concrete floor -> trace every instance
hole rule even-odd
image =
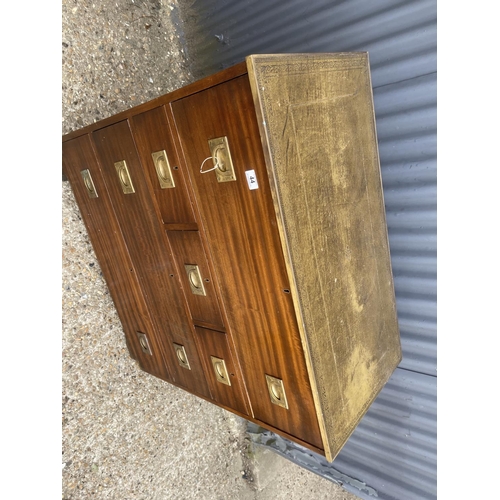
[[[63,345],[62,360],[63,402],[62,448],[63,452],[62,499],[253,499],[334,499],[355,500],[355,496],[332,483],[251,442],[246,434],[245,421],[184,391],[142,372],[128,354],[122,330],[69,185],[62,182]],[[101,1],[63,0],[62,16],[63,88],[63,134],[182,86],[193,80],[180,35],[182,13],[175,2],[130,0],[118,2]]]

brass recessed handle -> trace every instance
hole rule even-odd
[[[165,150],[155,152],[151,153],[155,167],[161,189],[171,188],[175,188],[175,183],[172,174],[169,162]]]
[[[145,334],[141,332],[136,332],[136,333],[138,337],[140,346],[142,351],[147,354],[152,355],[152,353],[149,344],[146,334]]]
[[[211,155],[215,165],[215,171],[217,180],[220,184],[222,182],[235,181],[236,177],[233,163],[230,151],[227,137],[225,136],[209,140],[208,142],[211,153]]]
[[[191,370],[190,366],[184,346],[179,344],[173,343],[174,347],[177,357],[179,364],[184,368]]]
[[[228,156],[227,151],[223,145],[218,145],[220,146],[217,146],[213,153],[213,157],[216,161],[216,163],[218,166],[219,171],[224,173],[227,172],[228,158]]]
[[[282,396],[281,393],[275,384],[271,384],[270,388],[273,398],[274,399],[280,401]]]
[[[265,374],[267,384],[270,397],[272,403],[287,409],[289,408],[283,382],[282,380]]]
[[[211,359],[217,381],[221,383],[226,385],[231,386],[231,382],[229,376],[225,362],[223,359],[211,355]]]
[[[186,363],[187,365],[187,358],[185,354],[184,350],[178,349],[176,352],[176,353],[178,357],[180,362],[185,365]]]
[[[82,176],[85,187],[86,187],[89,198],[97,198],[98,196],[92,177],[89,169],[86,169],[81,171],[81,176]]]
[[[185,264],[185,269],[190,287],[193,294],[198,295],[206,296],[206,293],[203,282],[198,265],[189,264]]]
[[[124,159],[120,161],[114,163],[115,168],[124,194],[130,194],[135,193],[135,190],[131,180],[127,165]]]
[[[191,269],[189,272],[189,278],[191,285],[197,289],[200,289],[202,285],[199,274],[195,270]]]

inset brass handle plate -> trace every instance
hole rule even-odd
[[[147,354],[152,355],[152,353],[149,344],[146,334],[140,332],[136,332],[136,333],[138,337],[141,348],[143,352]]]
[[[265,375],[270,396],[271,402],[288,410],[288,404],[284,387],[282,380],[268,375]]]
[[[170,167],[170,165],[165,150],[155,152],[151,153],[156,171],[159,181],[161,189],[174,188],[175,184]]]
[[[211,359],[215,374],[217,381],[221,383],[226,385],[231,386],[231,382],[229,376],[225,362],[223,359],[215,357],[216,356],[211,356]]]
[[[135,193],[135,190],[132,183],[127,166],[125,160],[114,163],[115,168],[124,194],[128,194]]]
[[[179,363],[181,367],[191,370],[190,366],[184,346],[179,344],[173,343],[174,347],[177,357]]]
[[[215,169],[217,181],[220,182],[236,181],[236,177],[227,138],[226,136],[218,138],[212,139],[208,141],[209,146],[214,163],[218,167]]]
[[[97,198],[98,196],[91,175],[90,171],[87,169],[81,171],[81,174],[86,188],[89,196],[89,198]]]
[[[193,294],[198,295],[206,296],[206,292],[203,283],[199,268],[197,265],[186,264],[184,267],[186,272],[191,290]]]

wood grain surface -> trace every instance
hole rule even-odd
[[[180,287],[176,270],[165,233],[154,205],[147,179],[139,159],[127,121],[124,121],[97,131],[92,134],[105,183],[131,258],[137,272],[138,279],[157,331],[165,359],[175,381],[197,393],[208,394],[208,389],[193,340],[192,326],[187,316],[186,307]],[[122,159],[126,162],[135,191],[132,195],[123,193],[114,164]],[[178,363],[172,343],[176,341],[189,345],[191,370],[178,369]]]
[[[167,224],[184,224],[195,223],[193,209],[186,190],[183,174],[179,168],[179,163],[163,106],[137,115],[130,119],[130,125],[137,147],[138,153],[146,174],[150,180],[163,222]],[[175,184],[174,188],[161,189],[151,154],[163,150],[166,154]]]
[[[278,230],[264,161],[250,88],[246,77],[240,77],[172,103],[172,107],[184,155],[206,232],[210,250],[231,332],[242,368],[255,417],[321,448],[322,443],[291,296],[288,292],[290,286],[282,253]],[[207,140],[227,136],[236,174],[237,181],[218,183],[214,172],[200,175],[200,165],[210,154]],[[271,403],[265,377],[266,374],[282,379],[289,403],[289,410]],[[245,170],[255,170],[260,187],[256,190],[248,190]]]
[[[201,347],[200,351],[205,370],[207,380],[209,381],[215,401],[239,412],[244,415],[248,415],[249,411],[241,378],[238,368],[234,361],[225,333],[204,328],[196,327],[196,331],[197,341]],[[212,356],[223,359],[226,365],[231,385],[225,385],[217,380],[211,360]]]
[[[192,320],[194,324],[205,325],[217,330],[224,329],[224,324],[222,319],[217,296],[212,277],[198,231],[168,231],[167,234],[175,256],[178,266],[179,273],[182,285],[190,311]],[[185,265],[197,265],[199,269],[204,289],[206,295],[197,295],[192,293],[189,282],[188,275],[185,270]]]
[[[162,379],[170,380],[170,376],[162,356],[156,332],[138,282],[137,273],[131,259],[113,210],[89,136],[85,135],[73,140],[63,143],[63,169],[70,183],[77,202],[91,242],[123,327],[131,356],[138,361],[142,369]],[[90,199],[80,172],[86,169],[90,171],[98,197]],[[152,355],[144,353],[140,346],[137,331],[147,334]]]

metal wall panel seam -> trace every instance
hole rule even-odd
[[[434,277],[436,276],[436,268],[437,262],[436,257],[421,255],[412,256],[400,255],[393,255],[391,261],[392,259],[393,274],[399,275],[406,273],[412,275],[426,275]]]
[[[391,257],[397,255],[404,255],[409,257],[415,255],[423,255],[421,254],[435,256],[437,245],[437,237],[436,233],[401,233],[389,231],[389,236],[391,252]]]
[[[437,74],[436,72],[413,78],[403,82],[394,83],[379,87],[374,90],[374,98],[375,112],[377,121],[389,114],[400,113],[404,110],[418,109],[437,105]]]

